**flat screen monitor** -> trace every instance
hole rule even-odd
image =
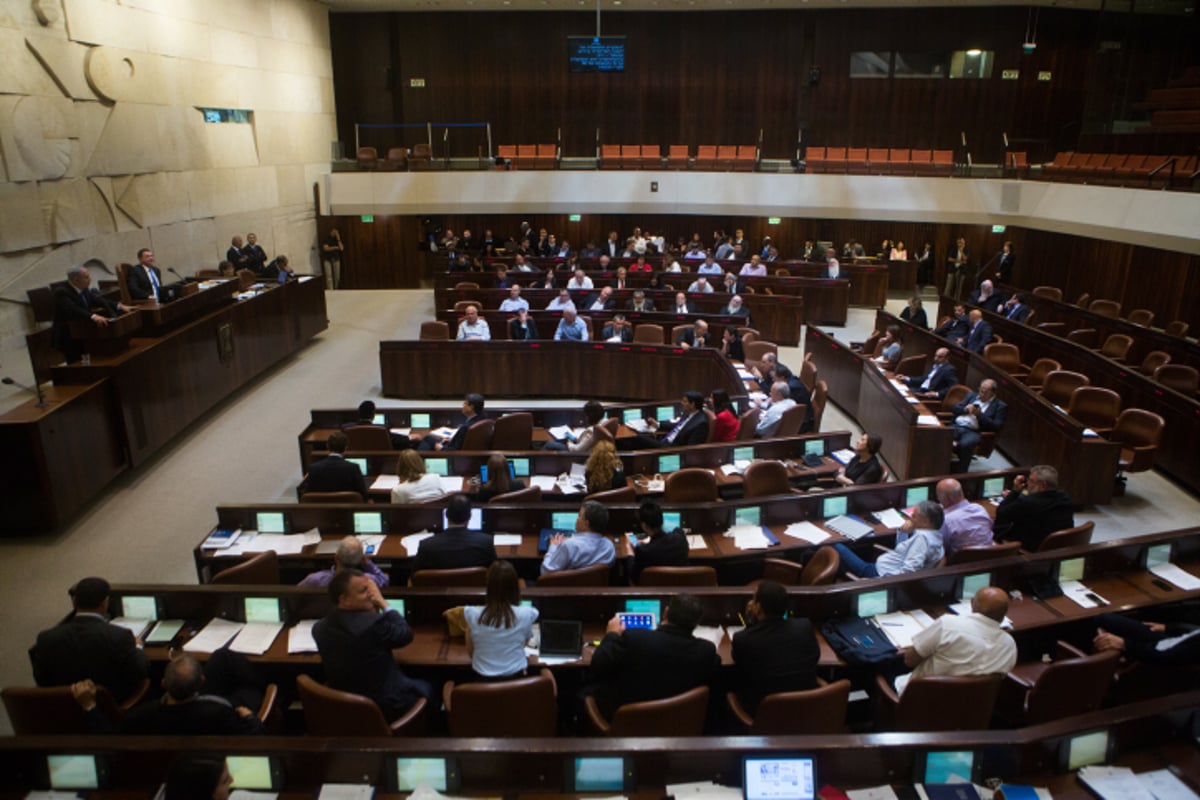
[[[394,610],[402,616],[406,615],[405,598],[386,598],[385,601],[390,610]]]
[[[524,478],[530,475],[530,458],[513,458],[509,460],[514,476]]]
[[[488,467],[486,464],[480,466],[480,479],[482,483],[488,483],[490,472]],[[515,479],[517,476],[515,465],[511,461],[507,461],[508,465],[509,475],[511,479]]]
[[[389,790],[395,792],[412,792],[421,785],[440,792],[449,792],[458,791],[460,783],[457,767],[453,759],[442,757],[397,757],[394,771],[390,777],[394,778],[394,784],[389,786]]]
[[[591,792],[602,792],[612,794],[632,793],[636,788],[631,761],[624,756],[568,756],[564,770],[564,793],[573,794]]]
[[[368,462],[366,458],[353,457],[351,458],[345,458],[346,462],[353,464],[359,468],[360,472],[365,476],[368,472]]]
[[[1145,565],[1147,569],[1165,564],[1170,563],[1172,552],[1172,546],[1169,542],[1165,544],[1153,545],[1146,548],[1146,563]],[[126,616],[132,616],[127,613]]]
[[[856,612],[858,617],[867,618],[888,613],[890,609],[889,596],[888,590],[865,592],[856,597]]]
[[[924,773],[919,778],[919,782],[923,783],[938,784],[955,783],[974,780],[976,771],[976,756],[974,751],[933,751],[926,753],[924,761]]]
[[[427,458],[425,461],[425,467],[427,472],[440,476],[445,477],[449,475],[449,466],[448,459],[444,458]]]
[[[663,530],[669,532],[681,528],[683,524],[682,519],[682,512],[663,512]]]
[[[567,43],[569,71],[573,73],[623,72],[625,68],[625,36],[567,36]]]
[[[49,787],[54,790],[67,790],[100,789],[106,785],[107,771],[105,763],[100,756],[85,754],[48,754],[46,758]]]
[[[1068,771],[1073,771],[1085,766],[1107,763],[1111,756],[1111,741],[1107,730],[1093,732],[1070,737],[1063,742],[1060,757],[1060,766]]]
[[[277,623],[282,621],[281,606],[280,599],[275,597],[245,597],[243,601],[245,622],[250,623],[254,622]]]
[[[287,528],[285,514],[281,512],[258,512],[256,515],[256,527],[258,532],[263,533],[287,533]]]
[[[246,790],[269,791],[279,791],[282,787],[281,765],[278,760],[266,755],[230,755],[226,757],[227,767],[233,779],[233,788]]]
[[[963,576],[962,586],[961,599],[966,600],[972,599],[978,591],[989,586],[991,581],[991,573],[980,573],[978,574]]]
[[[624,603],[624,612],[635,614],[652,614],[656,619],[661,618],[661,601],[650,599],[626,599]]]
[[[567,511],[558,511],[552,512],[551,519],[551,529],[558,531],[574,532],[575,528],[575,524],[578,517],[578,513]]]
[[[905,499],[905,507],[911,507],[929,499],[929,486],[919,486],[917,487],[911,487],[906,490]]]
[[[353,528],[355,534],[378,534],[383,533],[383,518],[381,512],[353,512]]]
[[[669,422],[676,418],[676,412],[674,406],[658,406],[656,409],[656,420],[661,423],[664,422]]]
[[[416,429],[431,429],[431,421],[430,414],[426,413],[414,413],[410,415],[410,427]]]
[[[387,424],[386,414],[381,413],[376,413],[373,417],[372,424],[382,426]]]
[[[1081,557],[1080,558],[1068,559],[1058,562],[1058,580],[1060,583],[1066,581],[1078,581],[1083,580],[1085,572],[1085,559]]]
[[[158,620],[158,609],[157,598],[150,596],[143,596],[125,595],[120,597],[121,615],[128,618]]]
[[[627,425],[638,422],[642,419],[642,413],[641,409],[624,409],[622,412],[622,422]]]
[[[749,756],[744,759],[743,784],[745,800],[814,800],[816,793],[815,759],[810,756]]]
[[[804,454],[808,455],[825,456],[825,442],[823,439],[805,440],[804,449]]]
[[[824,498],[822,505],[822,515],[825,519],[829,519],[846,514],[848,507],[847,497],[843,496],[831,497]]]
[[[681,458],[679,454],[661,455],[658,460],[658,472],[664,474],[674,472],[679,470],[681,465]]]
[[[745,447],[735,447],[733,453],[733,461],[752,461],[754,458],[754,447],[743,446]]]
[[[1001,496],[1005,488],[1005,481],[1003,477],[996,477],[984,479],[981,495],[985,498],[993,498]]]
[[[483,509],[480,507],[472,507],[469,518],[466,524],[467,530],[474,531],[483,531]],[[446,511],[444,509],[442,525],[444,531],[452,526],[448,519]]]
[[[758,506],[751,507],[740,507],[735,510],[734,521],[735,525],[761,525],[761,508]]]

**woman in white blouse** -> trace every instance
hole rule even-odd
[[[426,472],[424,461],[415,449],[409,449],[400,453],[397,466],[398,485],[392,489],[391,498],[392,503],[409,503],[422,502],[440,497],[444,494],[438,475]]]

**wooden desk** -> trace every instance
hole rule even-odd
[[[484,342],[384,341],[380,343],[381,394],[391,397],[461,397],[469,392],[484,390],[490,394],[511,397],[558,398],[562,397],[631,400],[652,400],[694,389],[705,392],[722,387],[737,401],[747,394],[736,370],[718,351],[707,348],[686,350],[669,346],[568,342]]]

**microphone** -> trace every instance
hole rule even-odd
[[[179,273],[172,267],[167,267],[168,271],[177,277],[183,283],[185,283],[189,280],[183,276]]]
[[[37,384],[32,388],[19,383],[10,377],[2,377],[0,383],[6,385],[15,386],[26,391],[36,394],[38,399],[37,408],[46,408],[49,402],[46,400],[40,384]]]

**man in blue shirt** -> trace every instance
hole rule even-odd
[[[587,501],[582,506],[575,523],[576,533],[571,537],[558,533],[551,537],[549,546],[541,566],[541,574],[565,570],[579,569],[600,564],[611,564],[616,556],[613,543],[600,532],[608,526],[609,516],[607,507],[597,501]]]
[[[553,339],[558,340],[588,341],[588,334],[586,326],[578,317],[574,308],[570,307],[564,310],[563,317],[556,330]]]

